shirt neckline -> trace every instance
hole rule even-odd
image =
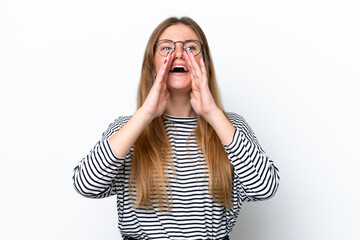
[[[166,120],[167,119],[173,122],[193,122],[197,120],[197,117],[186,117],[174,116],[166,114],[165,113],[163,118]]]

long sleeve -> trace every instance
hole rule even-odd
[[[129,186],[133,148],[128,152],[124,158],[116,158],[107,140],[111,136],[116,132],[128,121],[130,117],[120,117],[111,124],[101,139],[90,152],[87,156],[82,159],[74,171],[74,186],[79,193],[87,197],[98,198],[109,196],[113,194],[117,194],[118,226],[123,237],[128,236],[138,239],[222,239],[230,233],[235,224],[244,200],[258,200],[270,197],[274,194],[277,188],[279,179],[277,169],[261,148],[251,130],[243,119],[238,114],[228,114],[229,119],[236,129],[233,140],[228,146],[224,146],[229,158],[235,169],[234,173],[232,197],[232,208],[226,209],[220,202],[215,202],[209,189],[209,175],[205,159],[198,145],[194,131],[197,126],[197,117],[176,117],[167,115],[164,119],[164,124],[173,152],[173,163],[168,165],[170,187],[167,192],[171,197],[171,211],[162,211],[155,207],[149,209],[139,208],[134,208]]]
[[[243,118],[237,114],[229,113],[228,116],[230,120],[236,129],[231,143],[224,147],[228,155],[230,161],[234,168],[234,177],[239,179],[235,182],[240,182],[240,186],[234,186],[236,187],[240,187],[240,197],[242,201],[244,200],[249,201],[264,200],[273,196],[277,190],[279,183],[279,179],[280,179],[278,170],[271,159],[266,154],[259,144],[254,134],[249,126]]]
[[[108,138],[122,127],[127,122],[128,118],[126,117],[120,117],[113,122],[103,134],[102,138],[94,147],[87,156],[84,157],[74,169],[73,182],[75,188],[77,192],[86,197],[95,198],[103,198],[115,194],[114,188],[115,184],[115,178],[118,174],[119,170],[123,166],[125,159],[116,157],[112,150],[108,140]]]

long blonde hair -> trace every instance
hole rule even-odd
[[[130,180],[130,192],[136,193],[136,197],[134,207],[144,207],[148,209],[152,204],[156,204],[162,209],[165,201],[169,211],[171,204],[171,192],[167,167],[170,160],[172,164],[171,149],[169,140],[164,126],[163,117],[161,116],[156,118],[145,128],[136,141],[134,145],[134,154],[132,158]],[[209,172],[209,189],[212,195],[214,201],[221,203],[227,208],[230,208],[232,204],[231,197],[233,168],[229,161],[226,153],[216,133],[206,120],[198,116],[195,134],[198,144],[204,155]],[[191,28],[197,35],[204,48],[202,52],[207,72],[209,88],[218,107],[223,111],[221,103],[220,96],[216,82],[214,69],[206,37],[199,25],[193,20],[187,17],[177,18],[172,17],[165,20],[154,30],[148,42],[143,59],[141,77],[138,89],[137,102],[137,109],[142,106],[155,80],[155,72],[154,57],[155,51],[154,46],[157,41],[164,30],[170,26],[177,24],[183,24]],[[170,192],[169,197],[167,191]]]

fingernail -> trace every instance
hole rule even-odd
[[[164,64],[167,62],[167,59],[165,59]]]
[[[167,57],[169,55],[169,51],[166,56]]]

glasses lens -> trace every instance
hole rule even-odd
[[[166,56],[169,52],[173,51],[175,47],[174,42],[170,41],[162,41],[157,44],[157,48],[156,49],[159,54],[163,56]]]
[[[201,44],[199,42],[195,41],[186,41],[184,44],[184,49],[188,51],[192,51],[192,52],[195,56],[199,54],[201,50]]]

